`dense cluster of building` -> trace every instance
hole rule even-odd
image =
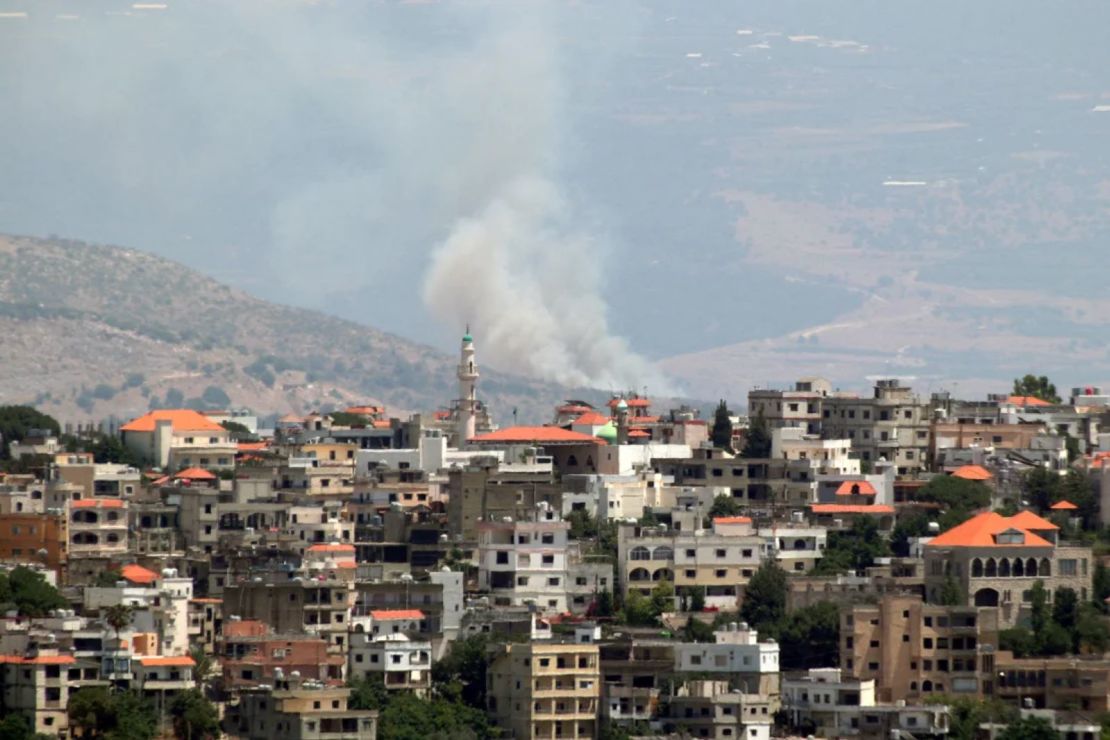
[[[1077,389],[1066,404],[1010,394],[967,403],[940,393],[923,399],[898,380],[878,380],[870,397],[837,392],[819,378],[802,379],[791,390],[752,390],[746,418],[707,419],[688,407],[657,413],[643,395],[624,394],[603,405],[567,400],[546,425],[498,427],[478,398],[474,343],[465,336],[458,369],[459,397],[447,410],[398,420],[376,405],[281,417],[266,429],[249,413],[154,409],[114,432],[142,465],[96,462],[92,453],[67,450],[46,430],[5,442],[11,457],[45,461],[31,472],[0,475],[0,564],[38,570],[70,604],[33,617],[13,609],[0,618],[0,713],[23,713],[38,733],[70,737],[69,697],[87,687],[134,690],[164,712],[177,694],[202,684],[218,702],[224,733],[245,738],[375,738],[380,714],[351,706],[351,684],[365,680],[427,700],[436,692],[432,669],[459,641],[483,634],[488,652],[483,710],[506,738],[666,737],[767,738],[792,734],[877,738],[939,736],[950,732],[949,697],[1000,701],[1044,717],[1075,740],[1098,734],[1096,714],[1110,710],[1110,660],[1099,654],[1023,657],[1002,648],[999,634],[1032,620],[1035,588],[1051,596],[1068,588],[1085,603],[1095,600],[1096,551],[1075,533],[1110,521],[1103,461],[1110,457],[1110,397],[1093,388]],[[787,611],[828,602],[839,611],[837,648],[796,671],[779,664],[785,648],[740,618],[749,582],[769,562],[785,570]],[[834,574],[820,568],[834,541],[866,519],[884,539],[909,515],[938,518],[937,503],[922,495],[932,481],[947,477],[976,481],[991,499],[950,528],[934,522],[910,539],[908,551]],[[1030,472],[1084,476],[1094,497],[1088,511],[1062,499],[1043,511],[1025,500],[1023,482]],[[651,626],[622,619],[621,603],[665,599]],[[746,454],[756,433],[767,438],[758,455]]]

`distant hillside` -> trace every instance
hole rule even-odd
[[[260,414],[300,412],[372,400],[383,402],[394,411],[430,411],[455,397],[454,357],[369,327],[310,311],[264,302],[175,263],[140,251],[58,239],[0,236],[0,403],[29,402],[62,420],[98,420],[113,414],[126,418],[164,405],[250,406]],[[511,423],[513,407],[521,420],[547,421],[556,402],[567,397],[602,398],[597,391],[575,390],[500,373],[485,367],[479,391],[502,424]],[[305,285],[306,291],[327,286]]]

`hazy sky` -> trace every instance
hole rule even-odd
[[[0,230],[118,243],[166,255],[265,298],[326,310],[448,348],[467,317],[498,336],[499,364],[541,362],[569,380],[661,382],[621,339],[644,356],[659,357],[790,332],[863,302],[862,290],[811,264],[791,264],[791,249],[813,214],[798,208],[796,222],[769,224],[764,198],[843,213],[847,205],[904,210],[825,225],[885,255],[934,250],[938,257],[913,266],[944,283],[981,282],[1096,295],[1102,281],[1078,278],[1067,262],[1104,258],[1110,151],[1109,11],[1105,1],[1067,3],[845,0],[657,2],[172,2],[152,10],[120,2],[0,0]],[[779,259],[752,258],[758,247],[736,223],[746,217],[781,238]],[[1056,219],[1082,221],[1082,228],[1066,229],[1025,206],[1052,202]],[[913,188],[927,188],[928,201],[895,206]],[[1032,317],[1028,332],[1044,331],[1057,317]],[[491,272],[459,276],[488,258]]]

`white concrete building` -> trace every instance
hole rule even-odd
[[[408,690],[423,698],[429,690],[431,682],[432,647],[430,641],[412,639],[403,633],[379,635],[352,632],[348,657],[348,677],[361,678],[369,675],[380,674],[386,689],[391,691]]]

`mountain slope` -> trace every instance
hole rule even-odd
[[[261,414],[295,412],[372,400],[384,402],[393,411],[427,411],[446,404],[455,396],[454,357],[375,329],[315,312],[269,303],[217,282],[172,261],[135,250],[60,240],[0,235],[0,403],[30,402],[61,419],[86,420],[137,415],[155,405],[204,398],[210,406],[247,405]],[[515,407],[521,419],[547,420],[553,404],[569,394],[597,397],[596,392],[569,389],[484,369],[478,391],[504,425]],[[304,290],[328,290],[307,278]]]

